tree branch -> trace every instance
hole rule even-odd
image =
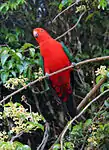
[[[12,138],[10,141],[11,142],[13,142],[15,139],[20,137],[23,133],[23,131],[14,136]]]
[[[104,78],[100,80],[98,84],[96,84],[93,88],[86,96],[81,102],[78,106],[77,109],[79,112],[81,108],[84,107],[84,106],[87,102],[89,99],[90,98],[92,97],[99,88],[105,81],[107,77],[105,76]]]
[[[44,150],[46,144],[48,140],[49,134],[50,129],[49,124],[47,121],[45,125],[45,130],[42,142],[41,143],[37,148],[37,150]]]
[[[80,21],[82,17],[85,13],[85,10],[80,16],[78,20],[75,25],[65,32],[61,35],[54,39],[57,40],[58,40],[64,36],[68,33],[75,28],[76,28],[76,27]],[[36,49],[41,48],[39,47],[41,46],[37,46],[37,47],[34,48]],[[28,50],[25,50],[25,52],[28,52]]]
[[[89,103],[88,103],[84,109],[76,116],[69,122],[68,123],[62,132],[61,135],[60,141],[61,145],[61,150],[63,150],[63,139],[65,135],[66,132],[71,124],[84,113],[85,110],[93,103],[105,94],[109,92],[109,89],[105,91],[99,95]]]
[[[80,0],[76,0],[73,4],[69,6],[65,9],[62,11],[57,15],[56,16],[52,21],[52,23],[55,22],[55,21],[59,16],[72,7],[77,4],[79,4],[77,3],[81,1]]]
[[[61,35],[56,38],[55,40],[57,40],[61,38],[67,34],[69,32],[75,28],[76,28],[76,27],[80,21],[82,17],[85,13],[85,10],[80,16],[78,20],[74,26]]]
[[[73,68],[76,67],[74,68],[78,67],[77,68],[82,65],[92,62],[96,62],[109,59],[109,56],[103,56],[105,57],[100,57],[86,60],[80,62],[74,65],[71,65],[69,66],[56,71],[57,72],[54,72],[50,74],[49,73],[49,77],[57,74],[66,70],[71,69],[69,68]],[[25,86],[19,89],[7,96],[3,99],[0,101],[0,105],[2,103],[14,95],[20,92],[30,86],[38,82],[39,81],[44,79],[48,77],[46,76],[41,77],[40,79],[34,80],[34,81],[29,83]]]

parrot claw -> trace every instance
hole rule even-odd
[[[70,64],[74,67],[77,65],[75,64],[77,63],[73,62]]]
[[[49,74],[47,73],[45,73],[45,75],[49,80]]]

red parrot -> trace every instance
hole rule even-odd
[[[71,61],[70,61],[68,56],[65,51],[66,47],[62,44],[52,38],[44,29],[40,28],[35,28],[33,31],[33,35],[38,43],[40,47],[40,55],[42,56],[43,60],[43,64],[44,72],[45,74],[49,74],[63,68],[68,66],[71,65]],[[53,88],[56,92],[61,101],[65,104],[69,114],[70,114],[71,117],[73,117],[75,116],[77,112],[75,102],[73,99],[72,92],[72,88],[70,82],[70,75],[71,69],[70,69],[63,72],[57,74],[50,77],[49,78],[50,81]]]

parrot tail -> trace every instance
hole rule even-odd
[[[72,94],[72,89],[70,85],[66,86],[55,87],[55,90],[62,103],[66,114],[69,114],[73,119],[77,114],[77,110],[75,101]]]
[[[72,118],[77,115],[76,103],[75,103],[72,93],[72,88],[70,82],[70,76],[69,69],[68,71],[62,72],[51,77],[50,76],[51,84],[56,93],[60,99],[64,107],[65,112],[69,114]]]
[[[72,94],[69,94],[68,99],[67,97],[67,101],[63,102],[64,107],[65,109],[72,118],[74,118],[77,114],[77,110],[76,103],[75,102]]]

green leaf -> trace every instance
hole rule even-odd
[[[10,55],[8,54],[3,54],[5,55],[1,55],[1,60],[2,66],[3,66]]]
[[[109,99],[107,100],[105,100],[104,105],[109,108]]]
[[[56,144],[53,146],[53,150],[59,150],[60,148],[60,144]]]
[[[2,72],[1,75],[1,79],[4,84],[7,80],[9,75],[9,72]]]
[[[98,83],[99,82],[102,77],[103,79],[102,75],[100,75],[96,77],[96,83]]]
[[[84,129],[87,129],[92,123],[92,119],[90,119],[86,120],[86,122],[84,124]]]
[[[87,16],[85,21],[87,22],[89,20],[94,16],[94,13],[92,13]]]
[[[107,76],[109,79],[109,73],[108,71]]]
[[[18,52],[16,54],[21,60],[23,58],[22,54]]]
[[[15,142],[13,144],[21,146],[23,146],[23,144],[17,141],[13,141]]]
[[[7,3],[3,3],[0,7],[0,13],[7,5]]]
[[[15,78],[16,76],[16,72],[15,71],[11,71],[11,73]]]
[[[109,88],[109,83],[107,82],[108,83],[103,83],[105,84],[101,85],[100,90],[100,92],[104,92],[105,88]]]
[[[35,49],[33,48],[29,48],[31,58],[32,57],[36,56],[35,55]]]
[[[39,65],[40,63],[40,61],[35,59],[34,62],[34,63]]]
[[[33,46],[31,43],[26,43],[20,48],[23,50],[25,50]]]
[[[24,69],[23,65],[17,65],[18,71],[19,69],[20,75],[24,70]]]
[[[43,125],[39,124],[41,123],[31,122],[27,122],[27,125],[32,125],[30,127],[31,129],[35,127],[42,129],[44,132],[44,128]]]
[[[31,149],[28,145],[24,145],[23,147],[22,145],[22,150],[31,150]]]
[[[32,76],[31,77],[32,73],[32,68],[30,67],[28,67],[27,72],[27,77],[29,80]]]
[[[23,65],[25,71],[28,67],[30,63],[29,61],[25,61],[24,60]]]
[[[66,148],[71,149],[73,150],[74,144],[71,142],[65,142],[64,144]]]
[[[21,103],[16,102],[15,105],[17,107],[21,106]]]
[[[13,102],[11,101],[7,103],[3,106],[7,107],[9,106],[12,107],[13,106]]]
[[[8,63],[8,65],[9,69],[13,68],[14,65],[14,61],[13,60],[9,60]]]

